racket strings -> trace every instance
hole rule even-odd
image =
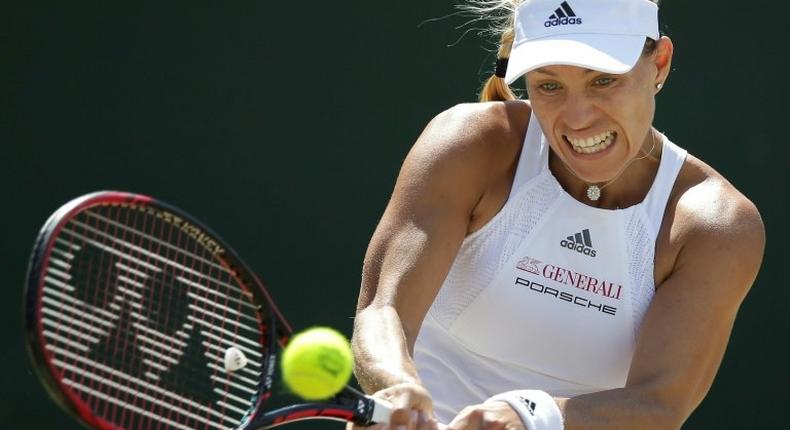
[[[140,357],[135,357],[136,354],[128,355],[126,349],[129,342],[129,338],[122,335],[129,332],[129,316],[139,319],[143,318],[140,313],[132,310],[127,317],[120,318],[120,323],[126,323],[126,326],[121,325],[116,328],[118,332],[110,336],[108,340],[114,340],[114,342],[110,341],[93,350],[93,355],[100,357],[105,357],[103,361],[116,369],[127,370],[122,374],[127,374],[135,369],[141,367],[138,363],[135,367],[134,363],[140,361]],[[99,411],[101,415],[114,422],[119,422],[128,425],[127,418],[133,418],[134,414],[127,414],[127,409],[135,409],[135,405],[126,403],[127,398],[136,399],[134,393],[130,393],[129,390],[123,390],[124,386],[120,386],[120,396],[112,397],[109,399],[119,400],[121,405],[129,405],[125,408],[117,408],[119,401],[102,404],[103,408]],[[84,279],[80,279],[79,285],[92,285],[91,279],[101,279],[101,276],[92,275],[92,271],[83,269],[82,273],[87,274]],[[144,357],[143,362],[150,361],[150,367],[159,367],[163,370],[167,370],[167,368]],[[110,303],[116,312],[120,312],[123,309],[116,302]],[[115,382],[110,379],[110,383],[104,382],[112,388],[119,388],[111,383]],[[105,267],[107,265],[100,262],[97,267]],[[86,288],[86,296],[90,296],[90,290]],[[145,396],[145,393],[140,393],[143,398],[150,398],[150,396]],[[145,375],[150,379],[152,375],[150,372]],[[114,277],[113,275],[107,275],[111,281]],[[130,304],[135,304],[134,301],[129,301]],[[88,263],[93,259],[87,258]],[[81,255],[87,257],[86,252]],[[108,291],[112,292],[112,288],[108,288]],[[142,347],[140,351],[146,351]],[[135,353],[134,348],[130,352]],[[117,231],[112,233],[118,235]],[[99,303],[100,300],[93,300]],[[138,309],[141,306],[137,304]],[[152,350],[148,349],[149,353]],[[89,267],[89,265],[82,265]],[[89,232],[83,232],[88,234]]]
[[[54,245],[44,279],[43,312],[46,316],[43,326],[46,347],[52,355],[51,363],[63,374],[62,383],[71,387],[99,417],[124,428],[235,428],[253,406],[263,368],[262,316],[252,302],[251,294],[237,278],[233,270],[207,250],[198,240],[148,211],[132,207],[101,206],[82,213],[65,225]],[[224,370],[224,351],[235,346],[246,354],[250,364],[236,372],[229,373]]]

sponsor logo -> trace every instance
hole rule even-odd
[[[540,269],[538,266],[541,262],[541,261],[527,256],[522,259],[517,263],[516,268],[522,270],[538,275],[541,275]]]
[[[123,203],[119,207],[131,208],[152,215],[177,228],[197,241],[215,256],[219,256],[225,253],[225,250],[210,236],[200,228],[192,224],[188,221],[178,216],[167,211],[161,210],[147,206],[131,203],[127,204]]]
[[[277,367],[276,358],[275,354],[273,354],[269,357],[268,364],[268,368],[264,380],[264,386],[266,390],[270,390],[273,384],[274,378],[274,371]]]
[[[518,396],[521,401],[525,406],[530,414],[530,415],[534,416],[535,415],[536,403],[527,398],[523,396]]]
[[[602,296],[609,298],[620,300],[622,291],[622,285],[592,276],[587,275],[557,266],[547,264],[543,267],[541,275],[545,278]]]
[[[597,277],[585,274],[569,269],[547,263],[545,264],[540,260],[527,256],[520,259],[516,265],[517,269],[531,273],[552,281],[590,292],[594,294],[612,299],[621,300],[623,287],[621,284]]]
[[[515,281],[515,285],[528,288],[530,291],[556,299],[579,307],[609,315],[615,316],[618,308],[596,302],[586,298],[556,289],[528,279],[520,277],[516,277]]]
[[[544,23],[545,28],[562,25],[578,25],[582,24],[582,18],[577,16],[573,10],[567,2],[563,1],[555,11]]]
[[[564,248],[575,251],[581,254],[595,258],[598,252],[593,247],[589,229],[585,229],[580,232],[578,232],[560,241],[560,245]]]
[[[359,416],[365,416],[367,412],[367,407],[364,400],[358,400],[356,408],[357,414]]]

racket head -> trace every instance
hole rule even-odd
[[[98,429],[128,429],[240,428],[253,421],[272,392],[277,353],[292,332],[258,277],[219,236],[187,213],[148,196],[107,190],[82,196],[61,207],[45,222],[36,241],[28,268],[25,301],[27,347],[36,371],[51,397],[66,411],[88,426]],[[231,348],[237,361],[239,350],[249,364],[233,371],[226,370],[224,357]]]

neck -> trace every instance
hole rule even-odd
[[[630,207],[643,201],[650,189],[657,173],[663,148],[663,136],[651,129],[644,143],[641,150],[625,167],[620,173],[608,181],[594,184],[586,182],[578,178],[560,158],[556,156],[552,149],[549,156],[549,167],[555,177],[566,192],[579,201],[590,206],[608,209],[613,209]],[[601,188],[600,199],[593,201],[588,196],[588,188],[592,185],[596,185]],[[655,139],[655,146],[653,146],[653,139]]]

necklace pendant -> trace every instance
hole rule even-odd
[[[589,185],[587,191],[587,196],[590,200],[595,201],[596,201],[600,198],[601,194],[601,189],[596,185]]]

